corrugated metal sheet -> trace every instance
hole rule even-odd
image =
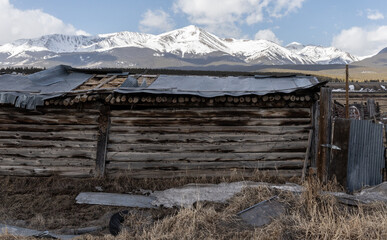
[[[362,120],[351,120],[350,129],[348,155],[347,180],[347,188],[349,192],[352,192],[360,189],[365,186],[373,186],[379,184],[383,181],[382,170],[385,166],[383,136],[383,125],[370,122],[372,121]]]

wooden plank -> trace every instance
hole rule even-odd
[[[285,160],[304,159],[305,152],[291,152],[269,153],[206,153],[197,152],[191,153],[150,153],[128,152],[108,152],[107,157],[109,161],[163,161],[167,160],[174,161],[186,160],[191,161],[253,161],[263,160],[261,161],[280,160]]]
[[[306,176],[307,169],[309,164],[310,151],[312,146],[313,130],[310,130],[309,133],[308,139],[307,148],[303,165],[303,168],[301,180],[304,181]]]
[[[87,166],[94,167],[95,165],[95,161],[90,159],[80,158],[37,158],[19,157],[5,156],[3,155],[0,159],[0,165],[13,166],[67,166],[82,167]]]
[[[307,140],[307,133],[299,134],[286,134],[280,135],[262,134],[258,135],[256,134],[234,133],[215,133],[209,134],[205,133],[185,134],[166,134],[152,133],[144,135],[136,134],[132,134],[118,133],[117,132],[109,134],[109,143],[112,144],[116,143],[120,144],[120,143],[124,144],[127,143],[136,144],[143,143],[141,144],[150,143],[218,143],[248,143],[277,142],[298,141]]]
[[[168,144],[111,144],[108,146],[108,150],[114,152],[167,152],[172,153],[195,152],[221,152],[226,153],[261,152],[267,152],[296,151],[303,152],[307,147],[307,141],[296,141],[291,142],[282,142],[260,143],[251,144],[247,143],[236,143],[218,144],[220,143],[208,144],[194,143],[178,144],[174,143]]]
[[[332,157],[329,170],[329,174],[328,178],[332,181],[335,177],[337,181],[343,186],[347,186],[347,181],[346,183],[347,175],[348,151],[349,138],[350,128],[350,124],[351,120],[345,119],[336,119],[334,124],[333,139],[332,144],[340,148],[340,150],[336,149],[332,149]]]
[[[105,105],[101,105],[100,108],[100,115],[98,121],[98,136],[97,143],[96,164],[96,177],[103,177],[105,172],[105,168],[107,151],[108,139],[110,123],[110,109],[109,107]]]
[[[113,110],[111,113],[111,117],[162,117],[170,118],[171,116],[176,117],[226,117],[235,116],[236,114],[240,117],[258,117],[279,118],[283,117],[292,118],[306,118],[310,117],[310,108],[247,108],[229,107],[227,108],[200,108],[178,109],[165,108],[159,109],[135,110]]]
[[[376,111],[376,107],[375,100],[373,99],[367,99],[367,108],[369,115],[369,119],[374,119],[374,117],[375,117],[377,113]]]
[[[112,117],[111,120],[112,125],[118,125],[122,124],[126,126],[165,126],[182,125],[186,124],[191,125],[221,126],[272,126],[295,125],[304,125],[310,123],[310,118],[280,118],[264,119],[245,117],[223,117],[201,118],[150,118],[144,117],[146,118],[129,117],[125,118],[119,117]]]
[[[141,195],[125,194],[112,193],[98,192],[81,192],[76,198],[76,204],[89,204],[98,205],[113,206],[117,206],[135,208],[148,208],[146,209],[154,208],[158,208],[151,203],[157,198],[148,196]]]
[[[92,176],[93,172],[93,168],[67,167],[45,167],[23,166],[0,166],[0,175],[19,176],[49,176],[56,175],[54,176],[73,177],[88,177]]]
[[[203,169],[219,169],[219,170],[232,168],[259,169],[298,169],[302,168],[303,164],[303,160],[287,160],[285,161],[228,161],[198,162],[176,161],[148,162],[112,162],[106,165],[108,169],[136,170],[144,169],[149,170],[180,170]]]
[[[45,132],[58,131],[72,131],[77,130],[81,133],[79,134],[86,133],[92,133],[97,130],[97,125],[50,125],[28,124],[4,124],[0,123],[0,131],[14,131],[29,132],[27,131],[36,132],[42,132],[43,135]]]
[[[0,131],[0,139],[6,139],[11,140],[15,139],[32,140],[36,141],[43,140],[68,141],[72,141],[79,142],[77,141],[88,142],[94,142],[97,138],[97,131],[77,131],[55,132],[43,132],[45,133],[37,132],[33,132],[11,131]]]
[[[118,75],[114,75],[106,79],[100,81],[100,82],[97,86],[92,89],[92,90],[96,90],[100,88],[104,85],[108,83],[118,77],[116,76]]]
[[[96,155],[95,148],[84,148],[80,149],[68,148],[13,148],[7,147],[9,148],[0,148],[0,156],[11,156],[20,157],[43,158],[51,158],[55,157],[72,158],[88,158],[95,159]]]
[[[329,146],[331,143],[332,118],[332,90],[328,88],[321,88],[320,99],[320,107],[319,130],[319,141],[318,145],[319,147],[318,151],[317,168],[318,169],[317,174],[321,182],[327,182],[328,170],[329,169],[328,165],[330,161],[330,150]]]
[[[14,123],[16,124],[20,123],[27,124],[68,124],[83,125],[83,124],[87,125],[96,124],[97,122],[97,117],[92,115],[88,116],[81,117],[68,115],[64,116],[65,115],[51,116],[40,115],[36,116],[30,116],[24,115],[26,116],[4,115],[0,115],[0,122],[3,124],[10,124]]]
[[[42,116],[40,115],[50,116],[54,117],[59,115],[60,116],[66,114],[71,114],[71,115],[80,117],[92,115],[97,116],[99,112],[98,109],[86,108],[81,109],[77,108],[61,108],[53,107],[49,106],[51,107],[37,107],[37,109],[32,111],[33,110],[28,110],[16,108],[6,108],[2,107],[0,110],[0,115],[9,115],[11,114],[21,116]]]
[[[173,133],[177,134],[180,133],[184,133],[188,134],[195,133],[202,133],[209,132],[213,133],[224,132],[242,132],[246,133],[267,134],[279,135],[294,133],[292,134],[303,133],[307,133],[309,128],[311,127],[310,125],[292,126],[190,126],[184,125],[172,127],[167,126],[165,127],[146,127],[124,126],[119,126],[115,125],[110,128],[111,132],[119,132],[143,134],[160,133],[168,134]]]
[[[97,142],[92,142],[64,141],[42,140],[31,140],[11,139],[0,139],[0,148],[11,147],[16,147],[14,148],[21,147],[27,147],[52,148],[50,147],[57,148],[95,148],[97,144],[95,143]],[[1,131],[0,134],[2,134]]]
[[[232,177],[230,176],[237,177],[235,176],[244,177],[253,177],[259,174],[266,176],[274,176],[287,178],[294,177],[301,177],[301,169],[297,170],[253,170],[255,171],[243,169],[234,168],[228,170],[210,169],[202,170],[204,169],[196,170],[180,170],[176,171],[156,170],[124,171],[120,170],[108,170],[107,174],[110,176],[122,176],[123,174],[129,177],[138,178],[166,178],[189,177]]]
[[[318,102],[315,102],[312,107],[312,123],[313,129],[312,127],[313,133],[312,146],[310,167],[315,168],[317,167],[318,147],[319,135],[319,123],[320,111],[320,107]]]

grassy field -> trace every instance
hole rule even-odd
[[[377,67],[374,68],[357,66],[349,66],[349,81],[358,81],[360,82],[374,80],[387,81],[387,68]],[[261,70],[263,72],[280,72],[306,74],[312,75],[319,76],[326,78],[336,79],[341,81],[345,81],[345,66],[341,69],[333,69],[311,70],[305,70],[289,69],[269,68]]]

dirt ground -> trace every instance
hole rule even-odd
[[[238,178],[233,179],[227,178],[190,178],[168,179],[133,179],[123,176],[114,178],[96,179],[80,179],[56,177],[3,177],[0,177],[0,223],[4,223],[15,226],[39,230],[49,230],[59,234],[67,234],[73,229],[94,226],[107,226],[112,215],[119,211],[128,209],[124,207],[116,207],[92,205],[80,205],[75,203],[76,196],[81,192],[96,192],[101,189],[105,192],[120,193],[139,193],[140,189],[159,190],[164,190],[169,188],[182,186],[188,183],[216,183],[242,180]],[[152,221],[156,221],[172,215],[176,213],[177,209],[148,209],[146,210],[141,210],[141,215],[151,216]],[[283,183],[284,179],[266,179],[274,182]],[[108,234],[108,230],[106,229],[98,234]]]

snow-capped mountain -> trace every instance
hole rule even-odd
[[[286,48],[292,52],[311,60],[315,63],[320,64],[341,64],[345,63],[346,64],[360,60],[359,58],[348,53],[333,47],[328,47],[316,46],[310,45],[306,46],[296,42],[294,42],[287,45]]]
[[[334,48],[327,48],[316,46],[305,46],[296,42],[284,47],[266,40],[252,40],[226,39],[220,38],[197,27],[192,25],[158,35],[129,32],[122,32],[92,36],[73,36],[57,34],[43,36],[39,38],[19,40],[0,46],[0,66],[18,66],[22,65],[49,66],[59,64],[67,64],[80,67],[126,67],[130,66],[145,67],[166,67],[183,66],[231,64],[252,65],[317,64],[347,63],[358,60],[356,57]]]

